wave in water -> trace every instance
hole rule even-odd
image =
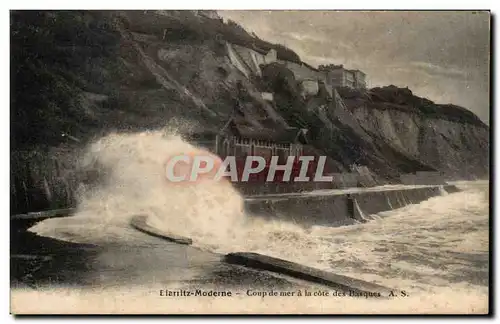
[[[192,238],[195,246],[215,252],[249,251],[262,253],[315,267],[382,283],[396,288],[429,290],[452,283],[465,289],[483,289],[484,267],[488,246],[488,204],[486,191],[478,188],[433,198],[419,204],[380,214],[367,223],[336,228],[318,226],[306,229],[295,224],[248,217],[243,210],[244,199],[228,182],[207,180],[194,184],[173,184],[165,180],[164,165],[168,158],[176,155],[197,152],[204,154],[208,153],[188,143],[175,134],[162,131],[134,134],[111,134],[90,145],[80,165],[82,171],[98,169],[98,176],[94,184],[81,190],[76,215],[72,217],[46,220],[29,229],[41,235],[79,243],[135,243],[143,236],[129,226],[130,217],[139,214],[148,214],[152,226]]]

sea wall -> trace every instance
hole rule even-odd
[[[274,183],[270,182],[258,183],[254,183],[250,182],[246,183],[234,183],[234,185],[244,196],[249,196],[269,194],[292,193],[308,192],[316,190],[335,189],[360,188],[374,187],[378,184],[366,167],[358,167],[354,172],[332,173],[327,175],[332,177],[332,182],[316,182]]]
[[[455,186],[451,185],[443,186],[430,186],[401,189],[391,189],[363,191],[355,188],[342,193],[325,192],[314,194],[309,193],[277,194],[270,194],[245,198],[245,210],[252,217],[258,217],[296,223],[305,226],[329,226],[333,227],[351,225],[364,222],[372,219],[371,215],[404,207],[410,204],[417,204],[432,197],[439,196],[445,192],[452,193],[459,191]],[[11,216],[11,230],[25,229],[37,222],[47,218],[68,216],[74,211],[71,209],[62,209],[49,212],[34,213]]]
[[[450,193],[458,191],[457,187],[446,185],[448,186],[433,186],[403,189],[360,192],[349,192],[337,194],[307,195],[279,195],[264,197],[250,198],[245,201],[245,207],[248,213],[255,216],[270,219],[278,219],[296,223],[307,226],[317,225],[328,226],[344,226],[366,221],[371,219],[370,215],[403,207],[410,204],[416,204],[428,199],[442,194],[443,189]]]

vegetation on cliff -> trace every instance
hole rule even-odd
[[[338,171],[348,170],[351,163],[365,164],[383,178],[396,178],[400,173],[437,169],[446,171],[451,168],[444,159],[451,151],[458,159],[454,165],[467,164],[474,159],[474,165],[487,164],[483,157],[488,147],[476,142],[487,141],[488,128],[470,111],[454,105],[438,105],[429,100],[414,96],[410,90],[392,86],[371,89],[367,92],[347,89],[338,89],[346,107],[338,104],[323,87],[317,96],[302,96],[301,89],[292,72],[278,63],[263,66],[263,77],[247,79],[230,62],[226,55],[224,41],[252,48],[267,50],[275,48],[279,59],[297,62],[301,61],[297,54],[284,46],[269,43],[250,34],[234,22],[198,16],[189,11],[148,12],[143,11],[12,11],[11,16],[11,127],[12,149],[19,150],[56,146],[67,141],[67,134],[83,143],[100,134],[112,130],[129,131],[159,127],[176,118],[188,120],[204,128],[220,129],[232,113],[237,102],[242,108],[244,117],[249,123],[273,128],[283,127],[282,118],[288,125],[309,129],[313,146],[331,157]],[[443,137],[450,144],[438,152],[423,146],[422,153],[407,150],[378,130],[384,128],[383,124],[371,125],[360,117],[361,106],[376,111],[398,111],[410,114],[406,119],[419,118],[416,136],[420,142],[435,142],[438,149]],[[456,124],[445,127],[468,128],[440,133],[426,126],[433,120],[445,120]],[[261,90],[274,93],[274,103],[266,103],[260,95]],[[424,157],[425,154],[442,156],[438,162]],[[474,148],[477,161],[468,152]],[[397,136],[404,138],[402,125]],[[448,138],[459,137],[461,143]]]
[[[179,95],[178,91],[162,88],[156,77],[144,63],[129,39],[124,38],[116,28],[121,24],[130,32],[148,36],[141,44],[154,59],[161,47],[166,47],[170,54],[160,64],[184,84],[191,87],[205,99],[210,95],[218,94],[215,110],[234,103],[234,84],[214,92],[213,85],[222,85],[228,68],[220,64],[217,68],[219,79],[202,80],[204,67],[199,65],[204,53],[220,54],[220,45],[214,40],[222,39],[246,46],[256,46],[263,49],[276,48],[279,58],[295,61],[299,60],[297,54],[282,46],[269,43],[250,35],[236,23],[230,21],[226,24],[219,20],[196,17],[188,11],[178,11],[163,15],[141,11],[110,12],[92,11],[13,11],[11,15],[11,96],[12,148],[21,148],[57,145],[66,139],[60,134],[69,134],[85,141],[90,134],[107,129],[129,129],[158,126],[161,122],[151,115],[159,115],[167,109],[181,117],[193,103]]]
[[[353,102],[357,100],[360,101],[366,101],[370,103],[370,107],[376,109],[390,109],[399,110],[424,116],[428,118],[444,119],[461,123],[469,123],[481,127],[487,127],[474,113],[462,107],[451,104],[437,104],[428,99],[420,97],[414,95],[410,89],[406,88],[400,88],[393,85],[382,87],[377,87],[369,89],[367,97],[363,91],[349,88],[342,88],[338,89],[340,95],[347,101]]]

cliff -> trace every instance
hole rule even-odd
[[[381,88],[374,88],[365,93],[350,89],[340,89],[339,91],[346,105],[361,127],[374,138],[382,140],[396,150],[419,160],[437,170],[443,171],[458,178],[486,177],[489,169],[488,161],[489,157],[489,127],[471,112],[459,106],[438,104],[427,99],[416,96],[408,89],[398,88],[393,85]]]
[[[489,128],[468,110],[450,105],[440,105],[413,95],[409,90],[390,87],[361,92],[344,89],[332,93],[322,85],[317,95],[304,95],[300,85],[290,70],[278,63],[262,65],[262,76],[244,76],[228,57],[226,43],[264,50],[276,49],[278,61],[300,62],[300,58],[290,49],[261,40],[234,23],[188,11],[151,12],[147,11],[80,11],[28,12],[14,11],[11,15],[11,146],[14,151],[45,150],[49,147],[81,145],[95,137],[114,130],[129,131],[158,128],[175,122],[199,129],[216,130],[222,128],[238,103],[247,122],[264,128],[273,129],[297,126],[309,129],[312,144],[317,152],[330,156],[333,171],[346,171],[352,163],[366,165],[381,179],[396,180],[401,173],[430,170],[439,170],[461,178],[465,175],[483,177],[488,174]],[[274,102],[263,100],[262,91],[273,92]]]

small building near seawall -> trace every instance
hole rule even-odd
[[[259,156],[263,157],[267,160],[274,156],[279,156],[279,163],[286,163],[286,159],[290,156],[301,156],[303,153],[303,147],[308,144],[307,134],[307,130],[293,127],[282,129],[260,128],[245,123],[236,117],[231,117],[222,129],[217,132],[209,131],[189,134],[188,139],[193,140],[198,145],[208,149],[222,158],[229,156],[234,156],[237,158],[245,158],[248,156]]]
[[[316,149],[309,145],[308,133],[307,129],[292,127],[285,128],[259,127],[249,124],[237,116],[233,116],[228,121],[218,132],[210,131],[188,135],[187,139],[199,146],[204,148],[217,155],[224,160],[228,157],[235,157],[239,181],[234,185],[246,187],[246,183],[239,183],[247,156],[256,156],[263,157],[266,163],[264,168],[261,172],[251,175],[248,185],[268,185],[267,178],[272,157],[278,157],[277,165],[286,165],[289,157],[294,157],[292,165],[290,179],[283,179],[284,171],[277,171],[272,183],[281,187],[272,189],[278,191],[292,192],[306,188],[315,189],[322,189],[331,188],[332,183],[318,183],[313,181],[320,157]],[[309,162],[306,175],[310,180],[305,182],[295,182],[294,179],[299,176],[302,163],[298,158],[302,156],[313,156],[313,160]],[[332,172],[327,158],[323,171],[324,175]]]

